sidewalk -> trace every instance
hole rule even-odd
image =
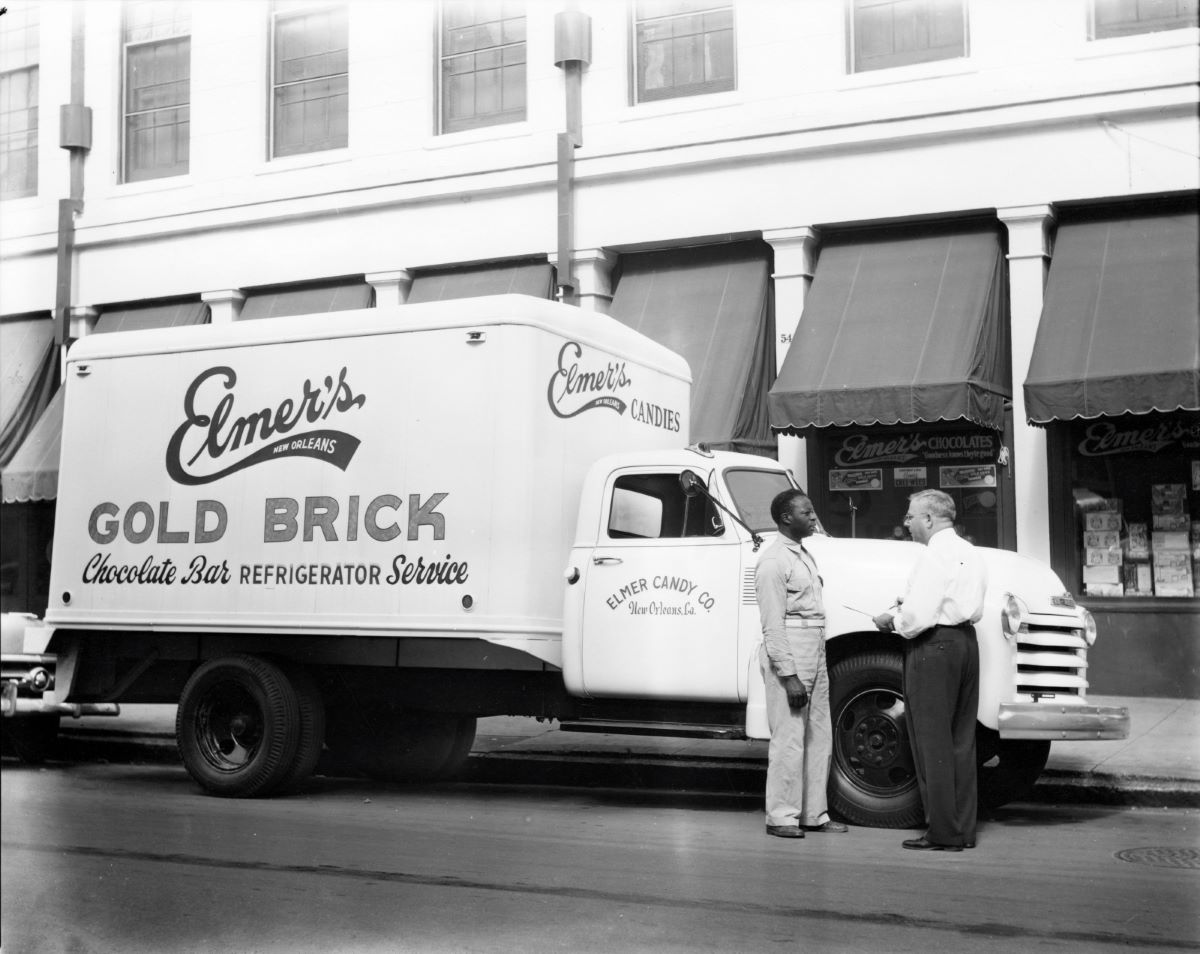
[[[599,784],[616,772],[647,787],[690,787],[689,783],[715,784],[722,791],[758,791],[762,787],[766,761],[766,741],[735,741],[567,732],[554,723],[527,718],[492,717],[479,720],[476,741],[465,777],[478,780],[515,781],[529,778],[552,783]],[[1035,800],[1200,808],[1200,700],[1090,696],[1088,701],[1101,705],[1129,706],[1132,726],[1129,739],[1114,741],[1060,741],[1052,744],[1049,762],[1032,796]],[[119,717],[62,721],[62,757],[79,760],[140,761],[178,761],[174,740],[175,706],[125,705]]]

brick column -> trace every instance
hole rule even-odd
[[[407,303],[413,280],[412,272],[402,269],[383,272],[369,273],[364,276],[366,281],[375,289],[375,307],[389,307]]]
[[[1048,484],[1048,455],[1045,429],[1027,425],[1023,385],[1029,366],[1042,309],[1050,256],[1050,231],[1055,221],[1054,210],[1049,204],[997,209],[997,216],[1009,231],[1009,284],[1013,386],[1013,451],[1012,460],[1015,492],[1018,552],[1050,564],[1050,538]]]
[[[780,369],[799,325],[808,291],[814,274],[820,235],[817,229],[810,227],[798,227],[786,229],[765,230],[762,237],[774,248],[774,271],[772,275],[775,297],[775,329],[776,371]],[[802,439],[790,436],[780,436],[778,440],[779,462],[792,470],[798,480],[807,490],[807,443]]]
[[[245,294],[239,289],[226,289],[201,293],[201,300],[210,306],[210,323],[214,325],[234,322],[238,320],[245,300]]]

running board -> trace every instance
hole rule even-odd
[[[733,726],[674,723],[652,723],[592,720],[586,721],[561,721],[558,726],[562,731],[669,737],[702,738],[733,740],[746,740],[744,728]]]

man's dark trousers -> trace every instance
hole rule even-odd
[[[904,677],[907,722],[918,782],[928,824],[928,839],[937,844],[959,846],[976,841],[977,779],[975,735],[979,692],[979,656],[974,628],[969,623],[956,626],[936,626],[920,634],[906,647]]]

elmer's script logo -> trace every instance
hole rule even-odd
[[[581,366],[583,349],[577,342],[569,341],[560,349],[557,368],[549,380],[547,396],[551,411],[560,418],[569,418],[596,408],[609,408],[623,415],[627,403],[616,395],[617,391],[628,388],[632,383],[626,372],[624,362],[612,361],[590,367]]]
[[[1095,457],[1134,452],[1155,454],[1178,442],[1185,447],[1200,447],[1200,423],[1164,422],[1143,426],[1119,427],[1109,422],[1098,422],[1087,427],[1084,438],[1078,445],[1078,452],[1084,456]]]
[[[187,390],[184,400],[185,420],[173,434],[166,450],[166,468],[171,478],[180,484],[195,485],[210,483],[242,469],[276,458],[303,456],[323,460],[345,471],[360,443],[359,439],[339,430],[313,426],[324,422],[334,411],[342,413],[364,406],[365,396],[355,395],[346,381],[347,368],[342,367],[335,379],[327,375],[320,387],[305,379],[299,399],[283,398],[274,409],[266,407],[235,416],[237,375],[232,368],[223,366],[209,368],[196,377]],[[292,433],[299,427],[310,427],[298,433]]]

